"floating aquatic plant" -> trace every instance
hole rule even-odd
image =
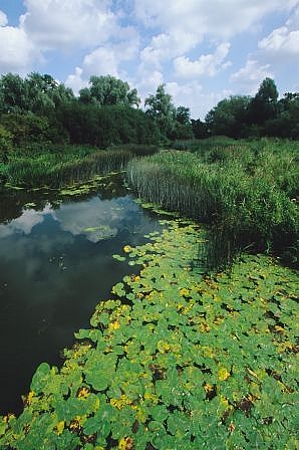
[[[296,338],[298,319],[298,274],[278,265],[275,260],[262,256],[244,256],[227,271],[204,276],[200,275],[192,263],[202,238],[200,229],[195,224],[174,221],[161,234],[149,233],[147,243],[138,247],[125,246],[120,256],[143,268],[137,273],[127,276],[113,287],[111,300],[99,303],[90,321],[91,328],[79,330],[76,334],[77,341],[73,348],[65,351],[65,361],[60,370],[42,362],[33,377],[30,391],[24,399],[24,411],[18,418],[8,414],[0,422],[0,447],[19,450],[38,449],[92,450],[115,449],[157,450],[178,449],[184,450],[206,448],[289,450],[296,449],[296,406],[298,367],[296,360],[298,349]]]

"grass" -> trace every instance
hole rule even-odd
[[[129,160],[136,156],[141,156],[155,154],[159,149],[153,145],[129,144],[125,145],[114,146],[106,150],[103,150],[89,146],[49,145],[32,144],[19,149],[15,149],[7,154],[5,162],[0,160],[0,183],[7,181],[12,185],[21,185],[27,187],[31,187],[46,186],[54,188],[87,180],[98,174],[106,174],[110,172],[124,170]]]
[[[133,157],[133,153],[128,150],[122,149],[100,150],[92,147],[70,146],[41,148],[36,146],[33,146],[17,150],[11,153],[8,160],[5,164],[0,165],[0,175],[2,179],[7,181],[12,185],[21,185],[27,187],[31,187],[46,186],[54,188],[60,187],[67,184],[71,184],[90,179],[96,174],[106,174],[113,171],[123,170],[128,162]]]
[[[224,140],[223,144],[219,141],[199,141],[196,148],[193,143],[192,152],[172,151],[165,151],[153,156],[139,160],[129,161],[127,172],[128,182],[144,201],[158,203],[164,209],[171,210],[213,226],[215,240],[229,245],[231,249],[249,246],[255,251],[274,252],[283,255],[291,262],[296,263],[296,255],[298,255],[298,234],[299,230],[298,203],[299,192],[298,183],[298,156],[299,146],[298,142],[278,141],[240,141]],[[218,244],[217,253],[221,250]]]

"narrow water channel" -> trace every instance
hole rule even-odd
[[[0,404],[0,415],[9,412],[19,413],[22,407],[21,395],[28,391],[33,373],[42,360],[56,365],[61,363],[60,355],[62,349],[72,345],[74,332],[80,328],[89,326],[89,319],[98,301],[109,298],[111,287],[127,273],[131,273],[133,269],[126,264],[115,260],[111,255],[121,252],[123,245],[137,245],[145,241],[144,234],[161,229],[158,219],[141,209],[115,179],[106,190],[96,190],[91,194],[64,200],[53,194],[37,192],[13,191],[0,192],[0,381],[1,385]]]

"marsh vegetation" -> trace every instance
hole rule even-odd
[[[296,433],[296,380],[298,376],[296,326],[298,322],[298,242],[299,232],[298,203],[298,129],[299,93],[287,93],[279,100],[274,80],[265,79],[254,97],[237,96],[222,100],[208,114],[204,122],[192,119],[188,108],[174,106],[163,84],[145,100],[145,112],[137,108],[140,102],[136,89],[112,77],[91,77],[90,84],[75,97],[71,91],[48,75],[31,74],[25,79],[9,73],[0,79],[0,180],[2,192],[9,193],[3,204],[10,210],[11,200],[20,193],[44,191],[49,202],[54,191],[57,197],[50,208],[58,210],[63,199],[88,199],[89,192],[97,193],[100,186],[104,188],[103,201],[113,196],[114,185],[102,178],[109,172],[118,170],[131,203],[133,195],[161,221],[157,229],[148,233],[141,246],[129,232],[110,259],[110,267],[125,263],[129,273],[108,288],[107,296],[98,300],[89,323],[75,333],[75,344],[63,350],[64,362],[43,361],[35,371],[28,391],[23,397],[23,409],[17,418],[12,412],[0,417],[0,448],[4,450],[104,450],[229,449],[295,450],[298,443]],[[96,223],[87,225],[78,233],[110,240],[108,224],[101,224],[103,213]],[[42,204],[16,201],[19,217],[34,208],[43,216]],[[0,211],[8,228],[15,218]],[[101,210],[97,199],[88,205]],[[7,302],[5,282],[1,287]],[[59,260],[59,268],[65,269],[64,261]],[[67,319],[70,311],[62,315]]]
[[[214,243],[222,242],[223,252],[218,244],[213,251],[221,252],[213,257],[214,261],[229,251],[248,248],[252,251],[273,252],[296,263],[298,252],[298,171],[298,153],[299,147],[297,142],[264,140],[256,141],[237,141],[217,138],[204,141],[191,141],[188,151],[169,150],[141,160],[134,159],[128,164],[127,175],[128,182],[145,201],[157,203],[163,208],[191,217],[200,222],[212,225]]]

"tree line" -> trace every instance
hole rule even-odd
[[[264,136],[299,139],[299,93],[285,93],[281,99],[278,99],[279,95],[276,85],[273,79],[269,78],[265,78],[262,82],[255,96],[232,96],[221,101],[208,113],[205,119],[206,130],[209,134],[220,135],[221,134],[235,138],[259,137]]]
[[[220,101],[214,108],[210,110],[203,121],[199,119],[191,119],[189,108],[182,106],[175,107],[171,96],[165,91],[165,85],[158,86],[156,92],[145,99],[144,108],[140,108],[141,101],[135,88],[131,89],[128,83],[111,76],[91,76],[88,87],[81,89],[78,96],[74,95],[73,90],[58,82],[50,75],[34,72],[23,78],[11,72],[0,77],[0,148],[3,155],[10,147],[20,147],[30,142],[60,144],[86,144],[99,147],[105,147],[115,144],[139,143],[146,144],[207,137],[213,135],[224,135],[236,138],[271,136],[299,139],[299,93],[287,93],[280,99],[274,80],[267,78],[262,82],[255,96],[231,96]]]

